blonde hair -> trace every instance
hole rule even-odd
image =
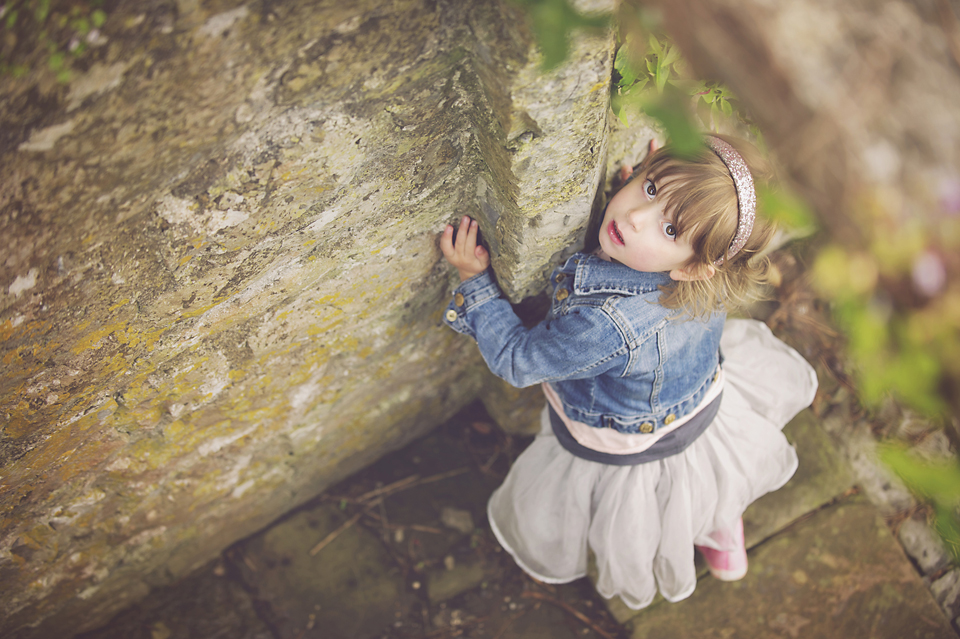
[[[678,236],[688,240],[695,254],[685,266],[690,272],[703,273],[711,266],[716,270],[712,277],[690,281],[680,281],[661,287],[660,304],[668,308],[685,310],[695,317],[722,310],[731,310],[761,296],[761,289],[769,273],[769,259],[762,253],[776,230],[761,215],[757,216],[751,234],[742,249],[732,258],[726,256],[738,226],[738,200],[733,180],[729,171],[716,153],[706,147],[692,158],[680,158],[668,144],[650,155],[635,171],[632,179],[650,179],[658,185],[658,195],[666,201],[665,209],[672,217]],[[726,136],[717,136],[732,145],[745,160],[756,183],[772,178],[770,166],[755,148],[747,142]],[[718,267],[715,262],[722,256],[726,257]]]

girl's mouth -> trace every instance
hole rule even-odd
[[[611,221],[608,227],[608,233],[614,243],[620,245],[625,245],[624,240],[617,226],[615,221]]]

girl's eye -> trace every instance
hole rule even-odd
[[[650,180],[646,180],[644,183],[644,190],[646,194],[650,197],[654,197],[657,193],[657,189],[655,184]]]
[[[662,224],[662,229],[665,236],[669,239],[674,240],[676,237],[676,228],[672,223],[664,221]]]

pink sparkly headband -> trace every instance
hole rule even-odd
[[[719,267],[727,259],[731,258],[741,250],[747,241],[752,231],[756,214],[756,195],[752,176],[746,163],[741,156],[730,144],[715,136],[705,136],[705,143],[716,153],[727,168],[733,180],[738,200],[738,225],[735,235],[725,256],[721,256],[713,263]]]

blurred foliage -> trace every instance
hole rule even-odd
[[[945,542],[955,561],[960,561],[960,521],[957,510],[960,481],[960,465],[955,460],[937,463],[919,459],[901,446],[887,445],[881,449],[880,455],[882,460],[891,467],[910,489],[932,505],[935,513],[935,527]]]
[[[568,0],[512,0],[525,9],[529,17],[531,25],[538,42],[542,56],[542,66],[546,69],[555,68],[567,58],[569,51],[569,38],[571,33],[578,29],[601,29],[609,27],[611,23],[611,16],[581,13],[572,6]]]
[[[813,283],[821,296],[830,303],[835,321],[847,339],[847,354],[854,371],[859,399],[870,408],[889,395],[943,426],[960,412],[960,284],[949,276],[960,271],[960,178],[927,188],[927,210],[905,214],[902,196],[896,192],[880,193],[881,187],[839,211],[854,220],[860,237],[835,237],[825,230],[818,236],[818,251],[811,270]],[[626,0],[618,6],[618,47],[614,64],[611,100],[612,112],[626,124],[631,113],[642,112],[660,122],[675,145],[686,151],[699,147],[700,129],[719,130],[721,126],[748,130],[763,148],[763,137],[730,90],[719,83],[694,78],[676,47],[658,24],[657,16],[635,0]],[[900,449],[887,448],[882,459],[918,494],[931,501],[937,512],[938,528],[956,556],[960,545],[960,525],[956,508],[960,500],[960,470],[955,461],[941,465],[915,459]],[[799,235],[808,235],[819,226],[812,208],[787,189],[757,189],[762,211]],[[566,0],[538,0],[540,12],[553,3],[570,12]],[[572,17],[555,30],[566,37],[578,24]],[[819,210],[820,219],[839,212]]]
[[[83,55],[99,33],[99,28],[106,22],[106,15],[102,8],[104,0],[8,0],[0,5],[0,75],[8,74],[18,77],[25,75],[34,65],[43,64],[62,82],[70,81],[72,62]]]

